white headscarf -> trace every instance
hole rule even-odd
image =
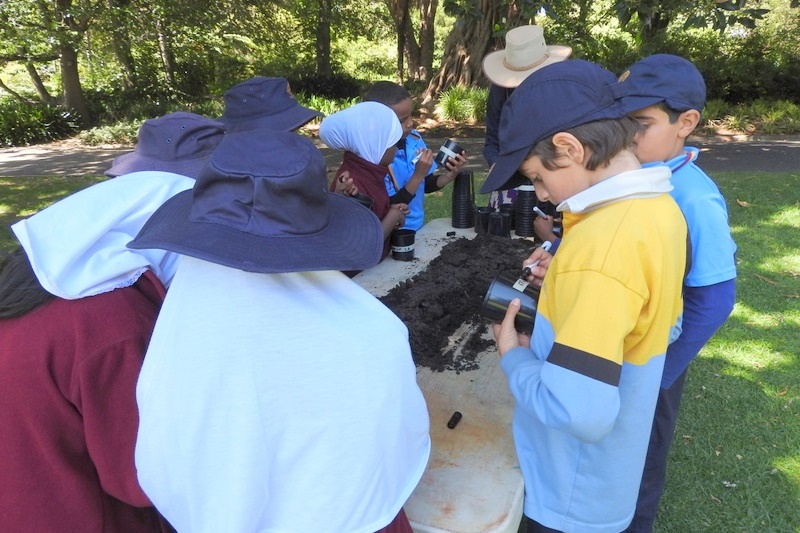
[[[369,101],[357,104],[328,116],[322,120],[319,131],[320,138],[328,146],[334,149],[349,151],[374,164],[379,163],[387,149],[396,144],[402,138],[402,127],[397,116],[393,110],[386,105],[376,102]]]
[[[195,182],[192,178],[160,171],[144,171],[123,175],[84,189],[15,224],[11,227],[25,251],[39,281],[48,292],[64,299],[77,299],[132,285],[144,271],[151,270],[168,287],[174,275],[180,255],[162,250],[133,250],[126,247],[157,208],[177,193],[192,188]]]

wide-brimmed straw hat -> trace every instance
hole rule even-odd
[[[295,133],[259,129],[227,134],[197,178],[193,189],[177,194],[155,212],[128,247],[136,249],[164,249],[244,271],[270,273],[327,270],[363,270],[380,262],[384,239],[380,221],[371,211],[350,198],[327,191],[327,174],[323,155],[310,140]]]
[[[316,117],[324,116],[321,112],[300,105],[292,94],[288,81],[281,77],[255,77],[236,85],[224,93],[225,110],[219,119],[226,127],[229,132],[243,131],[258,128],[263,128],[284,131],[292,131],[304,125]]]
[[[225,129],[223,124],[203,116],[187,112],[175,112],[156,118],[146,120],[139,129],[137,143],[133,151],[116,157],[105,174],[112,177],[139,171],[163,171],[194,178],[205,164],[208,158],[224,136]]]
[[[560,45],[547,45],[544,38],[543,30],[540,26],[532,25],[526,25],[511,29],[507,33],[505,39],[506,45],[504,49],[487,54],[483,61],[483,70],[488,79],[494,84],[506,88],[515,88],[531,73],[545,66],[568,59],[572,51],[572,47]]]

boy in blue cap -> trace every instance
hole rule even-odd
[[[524,514],[528,517],[528,532],[618,533],[632,520],[668,341],[675,337],[682,307],[681,286],[686,264],[687,228],[679,209],[670,195],[670,172],[666,166],[642,169],[632,150],[640,127],[613,98],[610,88],[617,77],[598,65],[580,59],[552,64],[530,75],[514,92],[503,109],[499,133],[501,154],[489,174],[481,193],[505,188],[517,169],[535,185],[538,199],[553,201],[563,216],[564,234],[559,251],[551,260],[542,285],[533,332],[516,332],[513,324],[520,302],[514,298],[502,323],[493,326],[503,369],[516,403],[513,422],[515,444],[525,484]]]
[[[620,76],[620,82],[614,89],[622,104],[646,128],[637,140],[636,155],[643,164],[666,164],[672,171],[672,195],[686,218],[692,244],[691,267],[684,281],[684,305],[681,335],[668,348],[648,451],[634,519],[626,532],[651,532],[665,483],[668,453],[672,441],[689,364],[729,316],[734,306],[736,269],[735,262],[736,246],[731,236],[725,200],[715,184],[695,163],[699,150],[683,145],[699,122],[706,96],[705,83],[699,70],[687,59],[667,54],[656,54],[634,64]]]

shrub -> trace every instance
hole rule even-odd
[[[456,121],[475,122],[484,121],[486,113],[486,106],[488,95],[488,90],[483,88],[468,87],[462,86],[453,86],[442,92],[439,96],[439,102],[437,108],[437,113],[442,119]]]
[[[72,111],[61,106],[38,104],[26,104],[12,100],[0,101],[0,146],[21,146],[57,140],[73,136],[80,128],[79,116]]]
[[[141,126],[143,121],[139,120],[133,121],[125,121],[106,126],[102,126],[83,131],[78,136],[82,143],[88,145],[93,146],[105,144],[113,144],[134,145],[137,141],[138,132]]]

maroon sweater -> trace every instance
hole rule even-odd
[[[370,197],[373,201],[371,209],[382,221],[390,209],[390,200],[385,186],[384,179],[388,172],[388,167],[374,164],[346,150],[343,155],[343,161],[336,174],[336,180],[345,171],[349,172],[350,177],[360,193]],[[384,243],[384,248],[381,259],[389,255],[390,248],[390,242],[387,238]],[[336,183],[332,182],[330,186],[330,191],[334,191]]]
[[[0,517],[0,530],[6,533],[53,532],[158,532],[166,529],[137,482],[133,456],[138,422],[135,392],[137,379],[165,289],[155,277],[147,273],[135,285],[95,296],[70,301],[57,298],[20,317],[0,320]]]

